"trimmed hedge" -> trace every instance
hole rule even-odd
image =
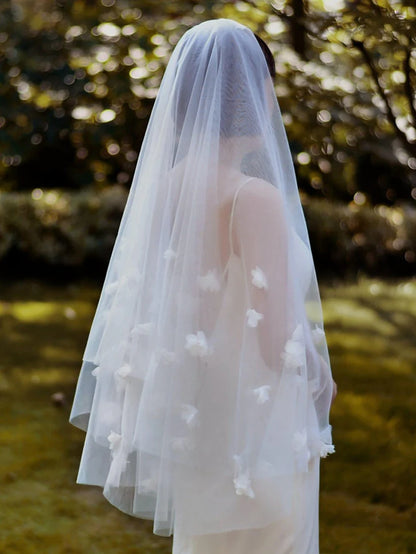
[[[382,205],[370,206],[358,206],[353,203],[347,205],[331,203],[323,199],[308,199],[303,206],[308,226],[311,245],[316,265],[321,274],[343,277],[351,277],[360,272],[373,276],[397,277],[414,275],[416,271],[416,209],[407,204],[391,207]]]
[[[383,205],[371,206],[367,205],[359,206],[353,203],[347,205],[331,203],[323,199],[307,199],[303,205],[308,227],[311,245],[316,265],[321,273],[341,277],[350,277],[359,272],[372,276],[384,276],[389,277],[410,276],[416,274],[416,209],[407,204],[390,207]]]
[[[128,193],[123,187],[115,186],[98,191],[66,192],[58,189],[45,191],[36,188],[32,193],[18,192],[0,193],[0,266],[2,274],[27,273],[48,271],[59,268],[69,275],[73,273],[70,269],[79,271],[87,266],[94,273],[100,274],[108,263]]]
[[[0,266],[3,274],[23,267],[28,274],[35,267],[42,267],[46,273],[52,268],[70,269],[95,268],[99,274],[104,271],[109,259],[128,193],[123,187],[115,186],[98,191],[84,190],[76,193],[58,190],[0,193]],[[406,205],[391,207],[380,205],[373,207],[335,204],[323,199],[315,199],[301,195],[315,262],[318,274],[342,278],[355,275],[358,271],[371,275],[390,276],[414,275],[416,268],[416,209]]]

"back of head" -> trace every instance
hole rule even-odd
[[[250,29],[234,21],[226,19],[206,21],[193,27],[184,34],[176,48],[177,60],[173,99],[173,107],[177,133],[181,131],[184,125],[195,120],[198,110],[204,110],[204,115],[211,116],[205,131],[216,132],[218,126],[220,135],[225,138],[236,136],[254,136],[262,132],[262,123],[268,119],[265,80],[271,80],[270,73],[265,56],[255,35]]]

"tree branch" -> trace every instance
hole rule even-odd
[[[388,120],[393,127],[397,135],[404,144],[414,152],[416,148],[416,145],[409,142],[405,133],[399,128],[391,106],[390,101],[386,93],[381,84],[376,68],[370,55],[363,42],[352,39],[352,45],[358,49],[361,52],[366,63],[369,68],[379,93],[386,107],[387,115]]]
[[[375,65],[369,52],[362,41],[351,38],[351,43],[347,44],[340,40],[336,41],[346,49],[350,49],[351,45],[358,49],[370,71],[379,93],[386,107],[386,115],[389,122],[392,126],[396,135],[411,155],[416,155],[416,143],[409,142],[406,135],[398,126],[389,97],[383,88]],[[416,128],[416,107],[413,99],[414,87],[412,85],[413,70],[410,64],[411,55],[412,51],[410,46],[406,53],[405,66],[404,64],[406,78],[405,87],[406,96],[408,100],[414,128]],[[291,16],[289,16],[272,3],[271,7],[274,13],[280,17],[285,22],[290,23]],[[311,29],[310,26],[305,25],[306,32],[311,36],[324,43],[330,43],[330,41]],[[380,7],[371,0],[372,6],[377,6],[377,12],[381,15],[390,12],[382,11]],[[401,22],[396,17],[397,22],[401,25]]]
[[[415,129],[416,127],[416,107],[414,101],[414,90],[412,84],[412,68],[410,62],[412,54],[412,50],[410,47],[406,49],[406,56],[404,62],[404,71],[406,80],[404,86],[409,105],[412,118],[412,124]]]

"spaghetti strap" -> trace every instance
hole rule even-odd
[[[244,185],[248,183],[250,180],[254,179],[254,177],[250,177],[239,186],[237,188],[234,194],[229,223],[229,233],[228,231],[229,243],[230,254],[229,256],[225,267],[223,271],[223,277],[228,267],[231,257],[234,253],[232,238],[232,226],[235,207],[236,202],[238,193]]]

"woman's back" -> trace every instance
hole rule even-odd
[[[83,357],[70,422],[87,431],[77,482],[102,486],[104,496],[117,508],[136,517],[154,520],[153,532],[189,539],[195,546],[183,552],[201,554],[205,544],[231,554],[264,550],[265,554],[284,554],[287,548],[298,554],[317,554],[317,493],[319,458],[333,449],[328,418],[332,387],[317,286],[291,155],[267,62],[252,30],[238,23],[223,19],[207,21],[186,32],[173,51],[161,83],[137,163],[136,170]],[[213,534],[207,541],[198,537]]]

